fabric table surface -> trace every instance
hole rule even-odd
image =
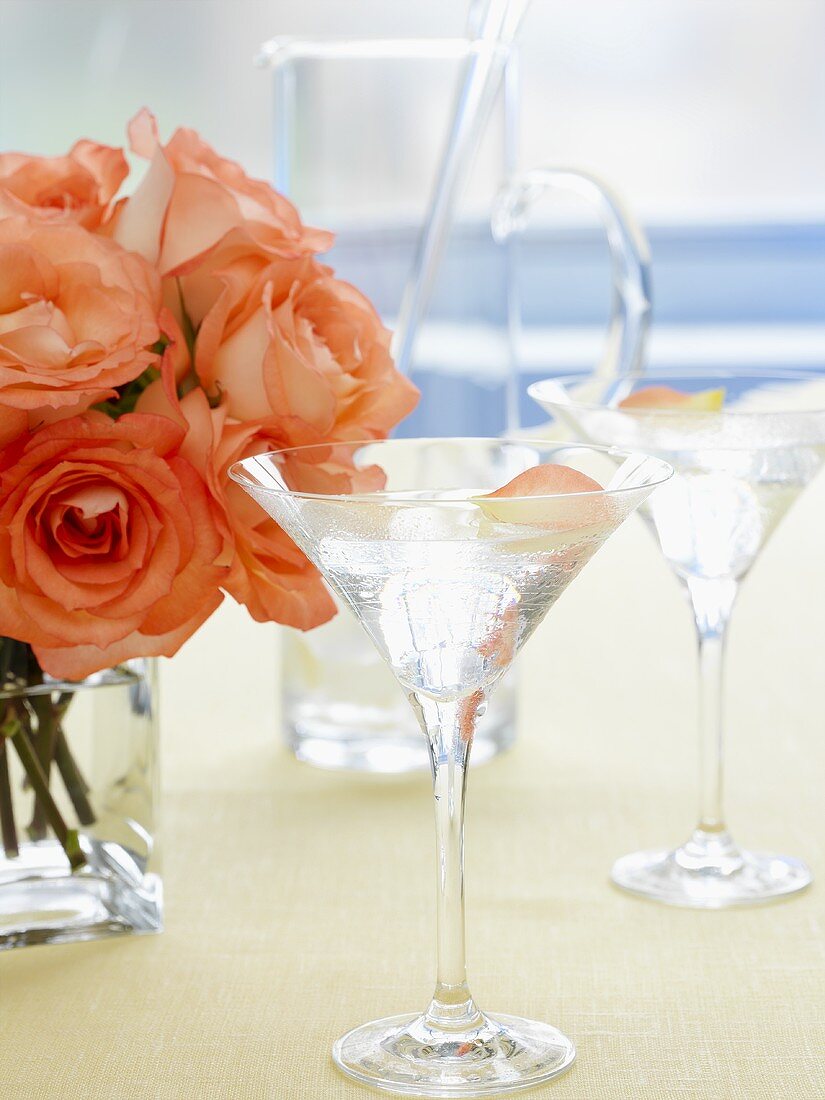
[[[728,817],[740,844],[802,856],[818,878],[807,893],[769,906],[714,912],[671,909],[625,895],[608,884],[610,862],[623,852],[685,840],[696,804],[694,641],[690,617],[676,584],[639,519],[629,521],[558,603],[520,657],[519,736],[515,749],[470,775],[467,830],[467,911],[471,987],[482,1008],[548,1020],[575,1040],[579,1058],[569,1074],[522,1096],[560,1100],[823,1100],[825,1093],[825,750],[823,707],[825,480],[819,479],[792,511],[744,585],[730,635],[728,687]],[[429,777],[383,779],[321,772],[292,761],[278,739],[277,629],[251,623],[241,609],[226,606],[163,671],[163,829],[166,929],[162,935],[15,950],[0,957],[0,1096],[5,1100],[350,1100],[371,1094],[338,1074],[329,1055],[337,1035],[368,1019],[425,1008],[434,978],[434,845]]]

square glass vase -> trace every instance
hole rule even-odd
[[[17,671],[4,659],[0,695],[0,809],[0,950],[29,945],[95,939],[116,934],[156,932],[162,930],[162,891],[156,840],[157,773],[157,669],[154,660],[133,660],[79,682],[57,682],[35,670],[33,677],[17,661]],[[0,661],[12,649],[21,645],[0,639]]]

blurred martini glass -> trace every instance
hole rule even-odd
[[[660,460],[590,447],[487,440],[400,440],[298,448],[250,458],[232,468],[232,476],[291,535],[357,617],[397,679],[417,715],[430,748],[435,800],[438,863],[437,978],[433,999],[424,1014],[387,1018],[355,1028],[336,1043],[332,1054],[339,1068],[358,1081],[393,1092],[440,1097],[478,1096],[522,1089],[562,1073],[574,1059],[573,1043],[551,1026],[515,1017],[485,1015],[477,1008],[467,985],[464,944],[463,819],[467,767],[475,724],[496,684],[553,603],[624,518],[673,472]],[[604,491],[591,477],[610,478]],[[506,484],[506,496],[488,496]]]
[[[791,372],[646,373],[641,377],[608,380],[570,376],[536,382],[528,391],[544,409],[589,442],[641,449],[666,459],[677,473],[642,512],[656,530],[664,557],[685,586],[693,610],[698,637],[700,692],[700,803],[698,824],[689,840],[676,850],[657,849],[619,858],[612,871],[613,882],[627,890],[671,904],[708,908],[761,901],[798,891],[811,883],[811,873],[804,863],[792,857],[756,854],[738,848],[726,827],[722,803],[722,726],[723,664],[726,629],[740,583],[788,509],[819,470],[825,457],[825,383],[813,375]]]

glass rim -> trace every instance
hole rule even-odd
[[[560,451],[576,449],[599,453],[609,457],[638,458],[660,467],[661,476],[642,485],[633,485],[584,491],[507,497],[507,501],[530,501],[609,497],[635,492],[642,488],[655,489],[669,480],[676,472],[669,462],[647,452],[619,447],[596,445],[580,441],[548,440],[502,436],[498,437],[413,437],[397,439],[379,439],[351,440],[309,444],[277,449],[237,461],[229,467],[228,474],[237,484],[279,497],[344,503],[397,506],[476,504],[482,493],[462,497],[408,496],[417,490],[381,491],[348,494],[316,493],[267,486],[251,480],[247,472],[247,463],[324,448],[345,446],[354,449],[369,446],[395,446],[437,444],[467,444],[508,445]]]
[[[677,407],[666,408],[622,407],[590,401],[577,400],[572,397],[565,401],[545,395],[541,392],[553,384],[566,390],[568,386],[577,383],[599,380],[598,373],[581,371],[549,376],[532,383],[527,387],[527,394],[540,405],[621,414],[638,418],[669,417],[715,418],[720,416],[742,418],[759,418],[825,415],[825,404],[811,408],[733,409],[708,410]],[[720,369],[696,371],[666,368],[603,380],[618,382],[625,381],[655,384],[673,380],[712,381],[755,379],[783,381],[825,381],[825,373],[818,370],[755,368],[740,371]]]
[[[255,56],[256,67],[277,70],[291,64],[308,61],[313,62],[360,61],[372,62],[391,61],[462,61],[486,52],[506,60],[514,50],[507,42],[487,38],[447,35],[405,37],[392,35],[373,38],[360,35],[295,35],[283,34],[270,38],[261,43]]]

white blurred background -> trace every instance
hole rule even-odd
[[[823,217],[825,208],[825,3],[815,0],[534,0],[522,27],[523,109],[519,157],[522,167],[553,159],[596,169],[629,196],[641,217],[654,222],[718,219],[755,220]],[[225,154],[239,159],[252,174],[269,176],[272,169],[272,97],[270,76],[251,65],[260,42],[276,35],[461,35],[466,20],[466,0],[71,0],[0,0],[0,147],[54,154],[81,134],[112,143],[122,140],[125,120],[144,102],[154,108],[166,133],[179,123],[196,127]],[[335,104],[342,126],[355,132],[370,112],[391,112],[395,123],[382,159],[388,191],[442,131],[445,105],[439,88],[421,84],[414,97],[364,102],[355,86]],[[357,198],[358,178],[344,171],[339,182],[342,202]]]
[[[520,112],[515,159],[520,170],[551,162],[595,171],[621,193],[649,233],[654,261],[654,328],[648,356],[653,365],[825,365],[825,2],[805,0],[532,0],[519,33]],[[88,0],[0,0],[0,148],[57,154],[81,135],[112,143],[124,142],[126,121],[143,104],[155,110],[164,134],[187,124],[256,176],[275,179],[277,113],[273,73],[252,63],[263,42],[274,37],[458,37],[465,32],[469,0]],[[395,317],[462,72],[459,63],[350,62],[299,65],[289,188],[306,218],[340,234],[332,259],[338,270],[370,295],[390,325]],[[506,361],[504,266],[488,230],[490,204],[504,173],[500,108],[474,164],[413,366],[424,396],[419,410],[401,429],[408,434],[494,433],[502,430]],[[540,207],[517,266],[526,333],[522,384],[554,370],[589,368],[599,357],[611,298],[607,251],[591,210],[554,200]],[[535,423],[540,416],[525,397],[520,407],[523,424]]]

